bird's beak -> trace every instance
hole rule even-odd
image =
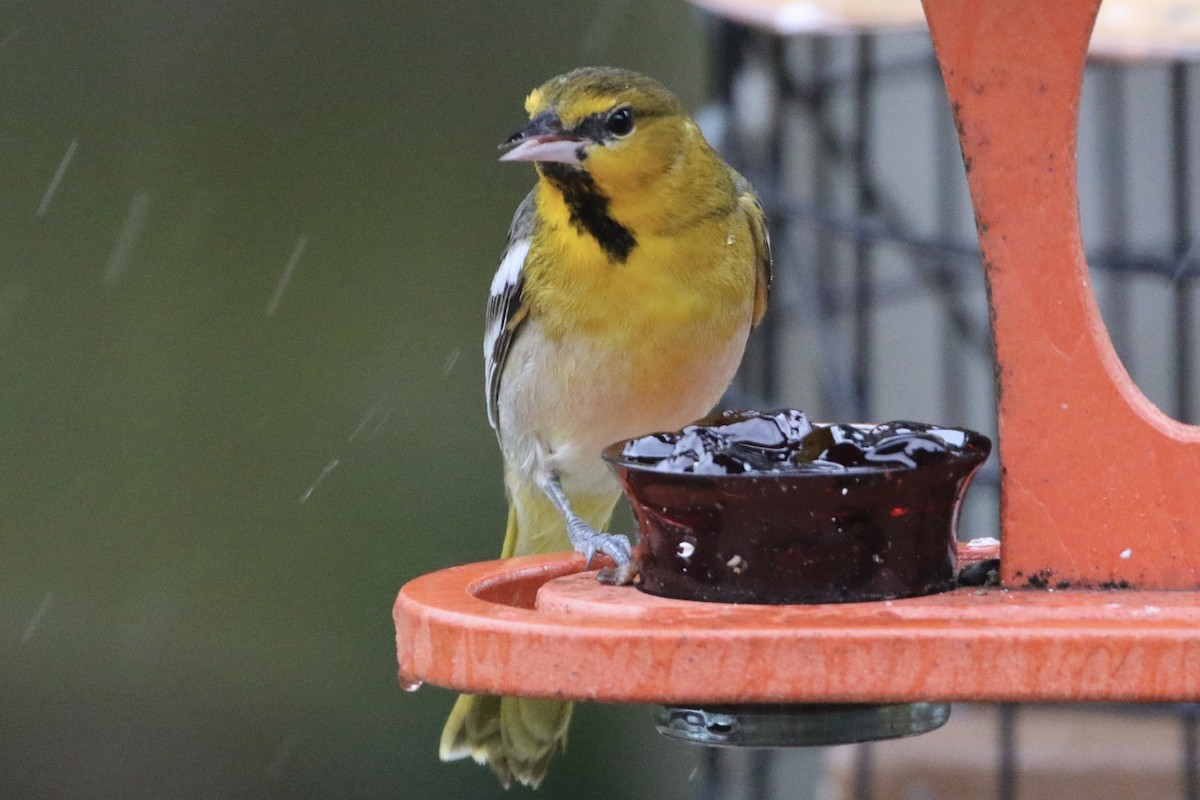
[[[579,164],[583,159],[579,156],[589,141],[578,137],[543,136],[524,140],[502,155],[499,160],[505,161],[552,162],[568,164]]]
[[[498,160],[503,161],[552,162],[575,165],[582,162],[585,158],[584,149],[592,142],[588,138],[572,134],[564,130],[557,116],[551,113],[546,113],[534,118],[526,127],[515,133],[499,147],[510,148]]]

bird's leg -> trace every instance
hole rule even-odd
[[[608,556],[617,566],[619,572],[632,562],[632,549],[629,539],[622,535],[601,533],[574,514],[563,490],[558,475],[547,474],[541,482],[541,488],[562,515],[566,521],[568,536],[574,550],[584,555],[588,567],[596,552],[601,552]],[[622,581],[628,583],[629,579]]]

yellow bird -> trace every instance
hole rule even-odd
[[[518,207],[487,305],[484,349],[488,418],[498,437],[510,507],[502,557],[575,549],[589,557],[602,551],[618,565],[616,581],[628,580],[634,571],[627,538],[604,533],[621,490],[599,455],[607,444],[651,432],[679,428],[709,412],[729,385],[741,361],[749,332],[764,314],[772,260],[762,209],[748,182],[719,158],[675,97],[657,81],[634,72],[612,68],[581,68],[546,82],[525,99],[529,123],[507,140],[502,161],[534,161],[539,176],[535,187]],[[502,783],[540,784],[556,746],[565,743],[572,704],[554,700],[461,695],[442,734],[440,754],[444,761],[470,756],[491,766]]]

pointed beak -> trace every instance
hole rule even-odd
[[[552,113],[546,113],[534,118],[526,127],[515,133],[499,147],[509,149],[500,157],[499,161],[551,162],[567,164],[580,164],[586,157],[585,148],[591,143],[590,139],[564,131],[560,120]]]
[[[523,140],[500,157],[500,161],[554,162],[568,164],[578,164],[582,162],[582,153],[589,140],[573,137],[542,136]]]

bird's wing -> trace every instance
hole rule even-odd
[[[492,282],[486,310],[484,346],[487,407],[488,420],[492,427],[499,433],[499,419],[498,402],[501,376],[508,353],[518,330],[528,313],[528,306],[523,295],[524,274],[523,269],[530,247],[535,219],[534,193],[532,190],[519,205],[509,229],[508,241],[499,266]]]
[[[766,311],[768,290],[772,279],[772,259],[769,235],[766,224],[765,213],[761,204],[748,181],[739,174],[737,180],[738,202],[748,219],[755,248],[756,260],[756,280],[752,322],[754,326],[758,325]]]

